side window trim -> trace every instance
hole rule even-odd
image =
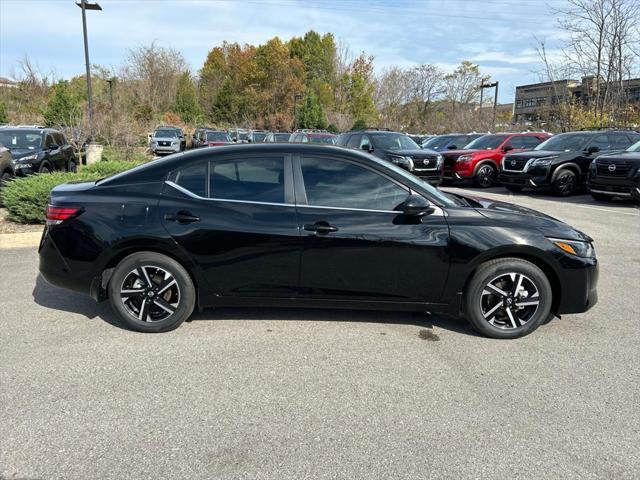
[[[297,154],[293,156],[293,169],[295,192],[295,201],[296,207],[309,208],[331,209],[335,210],[358,211],[363,211],[383,213],[393,213],[397,215],[399,211],[393,210],[387,210],[369,209],[349,207],[340,207],[316,205],[309,205],[304,184],[304,180],[302,171],[301,160],[305,155]],[[324,158],[327,158],[336,161],[340,161],[352,164],[368,170],[380,176],[402,188],[408,195],[412,193],[411,188],[382,172],[356,161],[342,157],[331,155],[320,155]]]

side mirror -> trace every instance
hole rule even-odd
[[[514,149],[511,145],[508,144],[504,146],[503,149],[504,152],[508,152]]]
[[[458,148],[457,145],[453,144],[454,145],[450,145],[446,148],[449,150],[456,150]]]
[[[589,148],[588,146],[587,153],[590,154],[591,154],[599,152],[600,150],[598,146],[590,146]]]
[[[361,149],[367,152],[371,152],[373,150],[370,144],[363,144],[361,147]]]
[[[235,142],[237,142],[237,137],[232,137],[232,141]]]
[[[48,149],[51,150],[58,150],[56,149],[61,148],[56,144],[51,144]]]
[[[414,194],[410,194],[401,206],[401,210],[405,216],[416,217],[426,215],[432,213],[434,210],[429,201],[423,197],[419,195]]]

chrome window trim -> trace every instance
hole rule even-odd
[[[257,201],[216,198],[208,198],[197,195],[181,186],[176,184],[170,180],[166,180],[165,183],[188,196],[195,199],[209,201],[234,203],[251,204],[277,206],[291,207],[308,208],[325,209],[347,211],[356,211],[380,213],[392,213],[396,215],[400,214],[403,212],[394,210],[393,211],[369,209],[352,208],[310,205],[298,205],[290,203],[278,203]]]

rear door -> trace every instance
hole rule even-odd
[[[45,145],[46,157],[49,164],[52,170],[64,170],[64,154],[62,148],[62,146],[58,144],[56,139],[53,133],[47,133],[45,139]]]
[[[300,237],[294,202],[290,156],[256,153],[226,157],[211,156],[210,161],[200,161],[186,165],[169,174],[160,203],[160,215],[166,229],[175,240],[191,257],[206,278],[213,295],[231,297],[290,297],[297,292],[300,249]]]
[[[343,301],[436,302],[440,299],[448,271],[447,250],[449,234],[443,211],[437,208],[432,214],[419,218],[408,219],[394,209],[404,202],[410,190],[405,186],[373,169],[353,161],[339,157],[318,154],[302,156],[294,160],[294,169],[298,214],[303,246],[300,276],[300,295],[308,298]]]

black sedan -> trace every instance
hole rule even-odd
[[[535,211],[482,199],[445,194],[401,168],[363,152],[331,146],[295,144],[249,144],[199,150],[173,155],[97,182],[60,185],[52,191],[40,252],[40,272],[49,282],[108,301],[128,327],[149,333],[176,329],[198,306],[286,306],[402,310],[445,313],[465,316],[477,331],[496,338],[514,338],[530,333],[553,315],[584,312],[595,304],[598,269],[591,238],[561,222]]]

